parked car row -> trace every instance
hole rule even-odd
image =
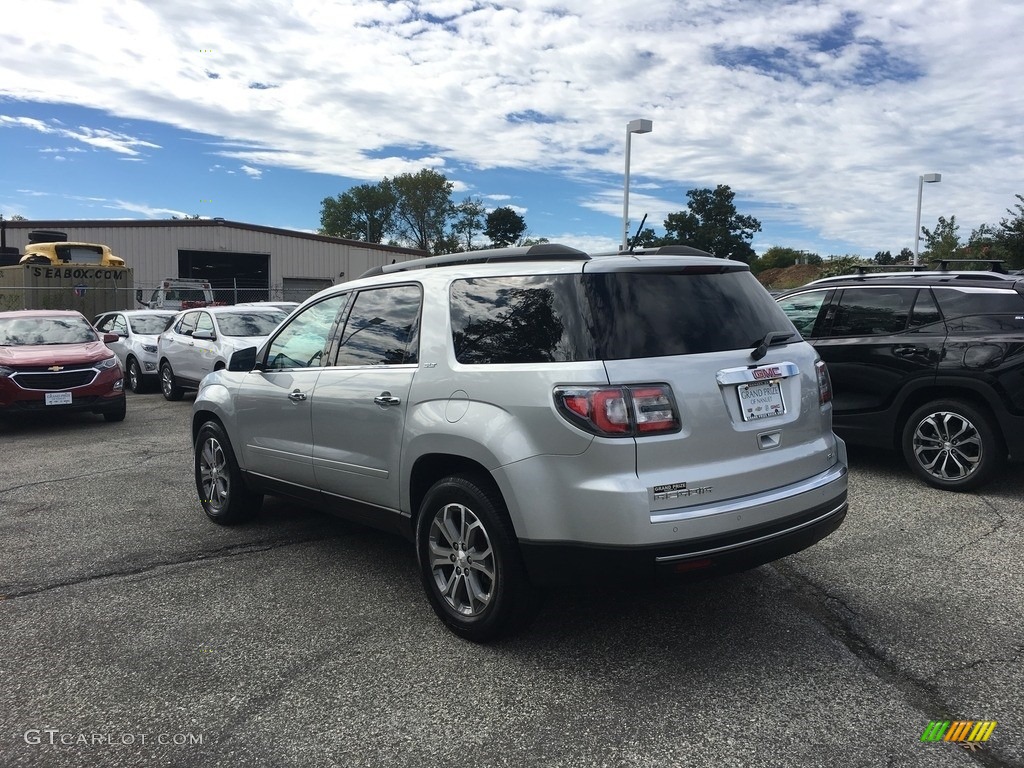
[[[84,409],[118,421],[126,415],[121,369],[136,393],[157,379],[168,401],[197,389],[192,411],[195,486],[205,514],[220,525],[245,521],[258,510],[265,494],[281,496],[403,535],[413,543],[426,595],[440,620],[467,640],[486,641],[514,632],[530,619],[546,586],[566,582],[708,575],[753,567],[808,547],[838,528],[848,511],[845,441],[898,450],[923,482],[949,491],[978,488],[1024,452],[1024,277],[997,273],[937,271],[832,277],[771,297],[743,265],[679,246],[600,256],[553,244],[428,258],[375,268],[358,279],[326,289],[292,311],[269,303],[188,309],[177,314],[147,310],[106,313],[92,327],[78,313],[0,313],[0,407],[7,411]]]

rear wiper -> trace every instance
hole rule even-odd
[[[760,360],[766,355],[768,348],[778,342],[783,341],[795,335],[793,332],[772,331],[767,333],[763,339],[755,346],[751,353],[751,358],[756,361]]]

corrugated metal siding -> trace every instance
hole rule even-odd
[[[73,222],[47,222],[48,228],[57,223],[70,240],[106,244],[132,268],[136,287],[153,287],[164,277],[178,276],[178,250],[220,251],[270,255],[270,280],[272,288],[281,287],[283,277],[327,279],[337,282],[356,278],[371,267],[416,258],[416,255],[375,248],[371,245],[355,246],[250,230],[230,225],[194,227],[180,226],[132,226],[131,222],[113,222],[108,226],[75,227]],[[10,222],[7,226],[7,244],[22,249],[27,245],[29,231],[40,227],[34,224],[30,227],[20,226],[21,222]]]

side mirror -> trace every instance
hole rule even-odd
[[[247,347],[233,353],[229,359],[227,369],[233,372],[250,372],[256,368],[257,352],[257,347]]]
[[[196,330],[191,335],[193,339],[204,340],[209,340],[211,341],[216,340],[216,335],[211,331],[204,331]]]
[[[102,333],[102,340],[104,344],[108,344],[120,341],[121,337],[115,333]]]

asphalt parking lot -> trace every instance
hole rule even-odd
[[[174,404],[152,394],[130,397],[127,420],[115,425],[89,415],[0,424],[0,644],[1,765],[6,766],[900,766],[1024,766],[1024,572],[1021,567],[1024,484],[1019,466],[976,495],[947,494],[920,485],[893,455],[852,452],[851,512],[840,531],[814,547],[779,563],[711,582],[646,591],[568,590],[551,594],[530,632],[491,646],[474,646],[447,632],[432,614],[417,578],[412,548],[401,540],[271,499],[255,522],[229,530],[207,522],[196,500],[187,427],[192,399]],[[921,733],[932,720],[996,720],[991,739],[973,750],[954,744],[921,742]]]

